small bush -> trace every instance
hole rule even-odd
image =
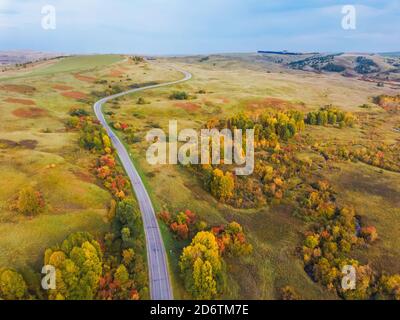
[[[18,198],[17,207],[18,211],[23,214],[27,216],[33,216],[38,215],[43,208],[44,206],[44,201],[42,196],[41,193],[33,189],[32,187],[28,186],[20,191]]]
[[[185,100],[189,99],[189,95],[186,92],[182,91],[175,91],[177,92],[173,92],[170,96],[170,99],[173,100]]]
[[[74,109],[69,112],[69,115],[72,116],[80,117],[84,116],[88,116],[89,114],[86,110],[79,108],[78,109]]]
[[[281,288],[280,293],[281,299],[284,300],[301,300],[301,298],[297,292],[291,287],[289,286],[285,286],[287,287]]]
[[[143,97],[139,97],[137,101],[138,106],[139,105],[143,105],[148,103],[146,101]]]

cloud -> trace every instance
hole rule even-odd
[[[134,1],[122,0],[107,1],[103,0],[12,0],[0,0],[0,49],[25,48],[59,51],[86,52],[196,53],[194,52],[249,51],[272,48],[276,49],[307,50],[344,51],[348,48],[361,51],[388,51],[396,47],[394,41],[399,40],[400,23],[398,18],[399,12],[399,0],[377,0],[351,1],[356,5],[358,16],[357,30],[349,32],[341,29],[341,9],[348,1],[315,0],[303,1],[282,0],[278,1],[250,0],[138,0]],[[46,31],[40,28],[41,17],[41,7],[47,4],[55,5],[57,12],[57,29],[53,31]]]

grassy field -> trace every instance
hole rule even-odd
[[[16,72],[12,70],[4,75],[0,77],[0,81],[30,77],[43,76],[53,76],[59,73],[64,73],[83,72],[99,70],[123,59],[123,57],[118,55],[89,55],[85,56],[75,56],[50,60],[51,61],[37,63],[25,70],[19,70]]]
[[[90,95],[92,91],[104,91],[108,85],[96,83],[97,80],[105,80],[111,85],[132,85],[148,81],[162,81],[173,79],[177,74],[173,71],[169,72],[157,67],[149,67],[145,64],[136,64],[119,55],[96,55],[67,57],[36,67],[32,70],[22,70],[2,76],[0,80],[0,106],[1,110],[0,143],[0,227],[0,267],[14,267],[21,271],[40,271],[44,250],[58,243],[73,231],[89,231],[100,237],[110,226],[105,217],[111,197],[110,193],[104,189],[91,172],[92,165],[96,156],[82,150],[77,143],[78,133],[66,131],[65,123],[69,116],[68,112],[74,108],[81,108],[92,114],[92,103],[96,99]],[[29,184],[43,194],[46,204],[45,210],[37,217],[31,218],[22,216],[10,207],[21,189]]]
[[[219,57],[203,62],[193,58],[159,59],[151,63],[136,63],[117,55],[69,57],[47,63],[29,70],[5,74],[0,79],[0,104],[2,125],[0,129],[0,208],[0,267],[14,267],[22,271],[39,269],[44,248],[51,246],[73,231],[87,230],[99,235],[109,227],[105,219],[106,209],[111,197],[89,172],[95,155],[82,151],[77,144],[77,133],[66,131],[65,124],[70,109],[78,107],[92,113],[93,92],[102,92],[110,86],[135,86],[151,82],[166,82],[183,77],[169,66],[175,65],[192,73],[194,78],[189,82],[130,95],[105,105],[105,111],[110,112],[109,121],[127,122],[134,130],[139,142],[127,145],[152,199],[157,212],[164,209],[174,212],[190,209],[211,226],[218,225],[235,220],[242,224],[254,250],[253,256],[227,261],[228,285],[222,298],[272,299],[279,298],[279,289],[287,285],[293,286],[304,299],[333,299],[337,297],[309,278],[297,253],[308,224],[293,216],[293,203],[285,203],[254,209],[236,209],[218,202],[202,188],[202,183],[187,168],[171,165],[150,167],[145,158],[148,145],[144,138],[150,128],[163,128],[166,132],[169,120],[178,120],[178,129],[189,128],[199,129],[210,119],[223,119],[241,111],[257,114],[267,109],[294,109],[306,112],[331,104],[357,115],[359,122],[354,128],[308,127],[302,135],[317,144],[344,146],[375,142],[398,143],[400,134],[393,130],[400,122],[399,116],[388,113],[373,103],[373,97],[382,94],[396,94],[391,88],[378,88],[374,84],[340,76],[281,70],[230,58]],[[362,261],[373,265],[375,269],[395,273],[400,269],[398,230],[400,226],[399,196],[400,174],[383,170],[360,162],[326,161],[322,155],[311,149],[296,156],[311,159],[322,167],[315,175],[329,180],[337,191],[338,203],[354,205],[365,223],[375,225],[380,235],[378,242],[369,248],[358,250],[352,254]],[[10,204],[23,186],[32,185],[43,193],[47,204],[45,212],[34,218],[24,217],[10,209]],[[175,298],[188,298],[179,275],[178,262],[182,247],[188,242],[178,242],[162,224],[162,232],[170,262]],[[169,100],[172,91],[186,91],[191,99],[184,101]],[[140,97],[144,98],[145,104],[137,104]],[[359,108],[366,103],[371,108]]]
[[[148,129],[160,127],[167,132],[168,120],[178,120],[178,130],[185,128],[199,129],[210,118],[222,119],[241,111],[260,113],[267,108],[283,109],[292,108],[306,112],[331,104],[343,110],[355,113],[361,120],[359,125],[341,130],[327,127],[307,127],[305,134],[316,141],[338,145],[350,145],[356,141],[373,141],[377,134],[382,141],[393,142],[400,137],[392,130],[398,120],[372,103],[373,96],[385,93],[394,94],[391,88],[378,88],[372,84],[333,75],[278,71],[269,73],[255,64],[250,68],[240,62],[219,60],[200,63],[191,59],[168,60],[195,75],[193,80],[176,86],[143,92],[123,99],[116,105],[108,105],[106,109],[115,113],[109,120],[128,123],[142,140],[130,146],[133,157],[151,191],[152,198],[158,208],[165,208],[172,212],[189,209],[195,212],[210,225],[217,225],[235,220],[243,225],[255,249],[253,256],[228,262],[229,285],[223,298],[274,299],[279,297],[278,289],[287,285],[294,287],[304,299],[335,299],[334,295],[310,279],[303,269],[303,264],[295,252],[301,243],[302,233],[308,229],[307,224],[292,215],[293,208],[289,205],[270,206],[261,209],[239,210],[220,204],[202,188],[201,182],[185,169],[178,166],[151,166],[144,160],[148,143],[143,140]],[[337,163],[337,172],[325,169],[320,172],[321,177],[327,178],[340,192],[338,196],[340,203],[348,203],[357,207],[367,223],[375,225],[383,234],[375,248],[354,253],[366,263],[383,264],[380,269],[398,273],[397,231],[399,226],[398,196],[399,174],[393,173],[381,174],[379,169],[360,163]],[[169,236],[165,236],[172,269],[174,273],[174,290],[176,298],[184,298],[181,279],[177,276],[179,251],[184,244],[171,240]],[[383,186],[389,184],[394,188],[385,198],[375,198],[360,186],[364,183],[359,179],[346,180],[357,176],[364,170],[370,170],[369,178]],[[192,97],[187,101],[171,101],[168,96],[174,91],[186,91]],[[325,161],[318,153],[310,152],[297,156],[311,158],[317,161]],[[144,97],[148,104],[140,105],[136,103],[138,97]],[[371,109],[359,108],[364,104],[371,104]],[[385,262],[384,257],[392,258]]]

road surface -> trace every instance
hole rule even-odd
[[[101,99],[94,104],[94,111],[98,119],[107,132],[111,139],[113,145],[130,180],[138,201],[142,216],[144,226],[146,241],[148,266],[149,268],[150,294],[152,300],[173,300],[173,294],[168,269],[166,253],[154,209],[149,196],[144,185],[123,144],[110,128],[106,121],[102,112],[102,107],[104,103],[116,98],[133,93],[142,91],[176,84],[190,80],[193,76],[188,72],[178,69],[184,76],[181,80],[138,88],[130,90]]]

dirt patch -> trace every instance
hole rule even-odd
[[[20,146],[27,149],[33,149],[31,150],[35,149],[38,143],[39,142],[35,140],[31,140],[29,139],[27,140],[22,140],[19,142],[19,146]]]
[[[124,71],[116,69],[115,69],[111,71],[109,75],[111,77],[120,77],[124,75]]]
[[[62,91],[71,90],[73,89],[73,87],[65,85],[57,84],[59,85],[54,85],[53,87],[54,89]]]
[[[87,173],[79,171],[80,172],[76,171],[78,172],[73,172],[73,173],[76,177],[82,181],[89,183],[95,183],[96,181],[96,179],[91,175]]]
[[[33,100],[25,99],[12,98],[8,98],[3,101],[10,103],[14,103],[26,105],[36,105],[36,104]]]
[[[208,107],[214,107],[216,106],[216,102],[215,104],[214,102],[209,100],[205,98],[201,100],[203,101],[202,102]]]
[[[183,102],[179,103],[175,103],[175,106],[185,110],[189,112],[193,112],[199,110],[201,108],[198,104],[189,102]]]
[[[29,139],[30,140],[21,140],[20,142],[16,142],[11,140],[4,139],[0,139],[0,149],[4,149],[20,147],[28,149],[35,149],[38,144],[38,141]]]
[[[18,143],[14,141],[5,139],[0,139],[0,149],[3,149],[14,148],[18,146]]]
[[[297,104],[289,101],[277,98],[268,97],[261,100],[256,100],[250,101],[246,104],[246,108],[249,110],[253,110],[269,108],[280,110],[284,110],[296,108],[297,109],[301,109],[305,108],[300,104]]]
[[[47,111],[43,109],[35,107],[32,107],[28,108],[21,108],[17,109],[12,112],[13,115],[22,118],[36,118],[43,117],[47,115]]]
[[[0,90],[3,90],[9,92],[13,92],[25,94],[33,94],[36,90],[36,88],[28,85],[21,85],[8,84],[0,86]]]
[[[87,97],[87,95],[85,93],[73,91],[68,91],[70,92],[64,92],[61,94],[65,97],[76,99],[79,100],[88,98]]]
[[[78,74],[74,74],[74,77],[78,80],[86,82],[93,83],[96,81],[96,78],[88,76],[80,75],[82,74],[76,73]]]

